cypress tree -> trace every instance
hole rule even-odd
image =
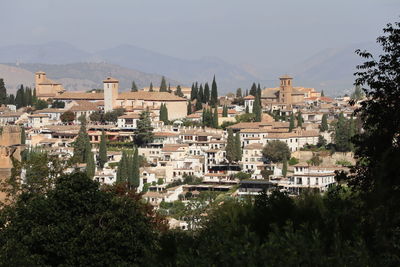
[[[253,107],[253,114],[255,114],[255,121],[257,122],[261,122],[262,116],[261,117],[262,112],[261,110],[260,101],[258,96],[256,93],[256,95]]]
[[[149,92],[154,92],[153,86],[152,82],[150,83]]]
[[[131,92],[138,92],[138,89],[136,84],[135,81],[132,81],[131,90]]]
[[[178,97],[182,97],[185,95],[183,93],[180,85],[178,85],[176,89],[175,95],[180,96]]]
[[[214,75],[211,88],[210,105],[213,106],[218,105],[218,93],[217,86],[215,78],[215,75]]]
[[[7,104],[7,92],[4,82],[4,81],[1,77],[0,82],[0,106],[3,105]]]
[[[22,84],[19,89],[17,91],[15,100],[17,109],[22,108],[20,107],[24,107],[24,89]]]
[[[250,90],[249,94],[254,96],[255,98],[257,94],[257,87],[255,83],[253,83]]]
[[[241,161],[242,157],[242,150],[240,137],[240,133],[238,131],[235,136],[235,161]]]
[[[167,86],[166,81],[164,76],[163,75],[161,80],[159,92],[167,92]]]
[[[139,161],[138,148],[135,148],[133,156],[132,169],[132,174],[130,178],[129,185],[130,183],[131,188],[135,188],[139,187],[140,183],[140,170]]]
[[[160,107],[159,114],[159,121],[164,121],[164,113],[163,115],[164,111],[163,106],[164,105],[162,102]]]
[[[34,105],[37,101],[36,92],[36,88],[33,89],[32,98],[32,102]]]
[[[246,88],[245,96],[248,96],[249,94],[248,88],[247,90]]]
[[[140,117],[137,123],[137,129],[135,133],[135,142],[138,146],[152,142],[153,140],[154,135],[152,131],[153,131],[153,127],[151,125],[150,115],[148,110],[144,111],[140,114]]]
[[[190,100],[189,99],[187,106],[187,115],[193,114],[192,113],[192,104]]]
[[[100,168],[103,168],[108,159],[107,156],[107,150],[106,137],[105,132],[103,129],[100,141],[99,150],[99,164]]]
[[[169,119],[168,118],[168,110],[166,104],[164,104],[164,123],[168,123]]]
[[[14,105],[15,103],[15,98],[13,94],[11,94],[8,96],[7,103],[8,104]]]
[[[223,107],[222,117],[228,117],[228,108],[225,104]]]
[[[200,103],[202,102],[197,99],[196,100],[196,103],[195,108],[196,112],[197,110],[201,110],[203,107],[202,103]]]
[[[325,114],[323,114],[320,127],[321,132],[323,132],[328,131],[329,127],[327,121],[327,115]]]
[[[22,145],[26,144],[26,135],[25,128],[23,127],[21,127],[21,143]]]
[[[297,127],[302,127],[303,119],[302,120],[302,115],[301,111],[299,111],[297,117]]]
[[[169,82],[168,84],[168,92],[171,93],[172,93],[171,87]]]
[[[239,87],[236,91],[236,98],[242,98],[242,89],[240,88]]]
[[[30,88],[26,87],[25,86],[24,97],[24,104],[25,106],[29,106],[32,105],[32,97]]]
[[[209,103],[210,101],[210,89],[208,84],[206,81],[204,88],[204,103]]]
[[[261,102],[261,88],[259,82],[257,88],[257,93],[258,97],[260,100]]]
[[[323,89],[321,92],[321,97],[324,97],[325,96],[324,91]]]
[[[208,109],[203,109],[202,116],[202,122],[203,126],[209,126],[207,125],[208,123]]]
[[[197,89],[194,84],[193,82],[191,92],[191,96],[190,98],[192,102],[194,100],[197,99],[197,93],[198,95]]]
[[[287,167],[288,169],[287,163],[287,159],[285,154],[283,161],[282,174],[285,178],[287,174]]]
[[[201,83],[198,91],[198,98],[197,98],[199,102],[204,103],[205,103],[204,98],[203,87]]]
[[[292,132],[293,128],[294,130],[295,124],[295,118],[293,112],[292,112],[290,116],[289,132]]]
[[[87,150],[86,153],[86,168],[85,170],[86,174],[89,178],[93,178],[95,174],[95,166],[94,157],[93,153],[89,150]]]
[[[214,128],[218,128],[218,110],[216,106],[214,109],[214,113],[212,119],[212,127]]]
[[[128,182],[129,170],[129,165],[128,156],[126,152],[127,151],[123,151],[122,156],[120,160],[118,165],[117,176],[117,183],[121,183]]]
[[[228,161],[230,163],[234,161],[235,161],[236,158],[235,139],[233,135],[232,129],[229,128],[228,130],[228,134],[226,148],[225,147],[226,154],[226,158]]]
[[[82,120],[81,123],[80,129],[77,137],[73,145],[74,151],[74,158],[76,162],[81,163],[85,162],[86,155],[86,151],[91,148],[90,147],[90,142],[89,137],[87,133],[86,126],[86,120]]]
[[[346,123],[346,119],[344,117],[343,113],[341,112],[338,117],[338,120],[336,124],[335,131],[335,136],[334,140],[335,140],[336,149],[341,152],[349,151],[350,150],[349,145],[349,136],[348,123]]]

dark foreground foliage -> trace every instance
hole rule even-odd
[[[144,260],[157,244],[157,234],[160,230],[157,223],[149,208],[139,201],[139,196],[129,194],[120,188],[111,188],[107,190],[99,190],[99,184],[91,180],[84,174],[78,173],[72,175],[64,176],[57,179],[54,188],[45,193],[36,193],[30,192],[21,194],[16,202],[2,210],[1,214],[0,249],[0,266],[9,266],[120,266],[145,265]]]

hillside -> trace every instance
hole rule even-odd
[[[95,88],[102,88],[102,82],[104,78],[110,75],[116,78],[120,81],[120,85],[121,91],[130,90],[132,80],[135,81],[138,87],[148,86],[152,81],[155,86],[158,86],[161,80],[161,76],[156,74],[151,74],[138,71],[111,64],[103,63],[83,63],[61,64],[37,64],[31,63],[29,64],[20,64],[16,67],[15,64],[0,64],[0,77],[4,77],[7,88],[11,90],[22,83],[26,85],[33,85],[34,81],[34,72],[41,70],[46,72],[49,78],[61,82],[67,90],[87,90]],[[171,83],[171,85],[176,85],[180,82],[167,78],[167,83]]]
[[[122,72],[124,77],[129,70],[139,70],[144,73],[155,73],[169,77],[172,80],[179,81],[183,84],[188,85],[195,81],[204,82],[211,82],[215,73],[217,81],[221,94],[234,90],[238,87],[246,87],[250,86],[252,82],[257,80],[257,78],[240,67],[228,63],[218,58],[204,58],[193,60],[182,59],[162,54],[138,47],[130,45],[122,45],[94,53],[90,53],[77,48],[67,43],[59,42],[51,42],[49,43],[34,45],[16,45],[0,47],[0,62],[5,63],[18,63],[32,71],[36,71],[25,64],[67,64],[87,62],[97,63],[102,62],[101,68],[113,73]],[[94,80],[86,76],[93,75],[93,70],[78,69],[82,76],[78,79]],[[142,77],[134,76],[138,79],[142,80],[144,85],[148,86],[151,76]],[[66,78],[62,75],[58,75],[58,70],[54,72],[58,78]],[[121,68],[109,67],[110,64],[119,65]],[[154,77],[154,82],[158,85],[160,79]],[[88,85],[86,81],[78,82],[83,85]]]
[[[296,85],[308,86],[317,88],[319,90],[323,90],[330,95],[334,96],[345,93],[349,93],[353,88],[354,78],[354,72],[356,72],[356,66],[364,62],[364,59],[355,54],[355,49],[365,49],[375,54],[379,53],[374,43],[364,43],[335,48],[324,49],[293,67],[291,73],[295,78]]]

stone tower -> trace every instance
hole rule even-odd
[[[116,106],[116,100],[118,97],[118,93],[119,81],[116,79],[109,77],[103,81],[104,89],[104,108],[105,112],[112,111]]]
[[[285,76],[280,77],[280,85],[279,98],[279,102],[283,103],[287,105],[292,105],[292,95],[293,89],[292,82],[293,78],[287,75],[283,75]]]
[[[39,84],[43,83],[46,79],[46,73],[41,71],[35,73],[35,88],[39,88]]]

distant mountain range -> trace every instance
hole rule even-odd
[[[247,88],[254,82],[259,82],[264,86],[274,86],[279,76],[286,73],[277,68],[262,75],[250,65],[244,66],[237,66],[216,58],[203,58],[195,60],[180,59],[131,45],[123,45],[93,53],[86,52],[69,44],[61,42],[53,42],[39,45],[16,45],[0,47],[0,62],[7,64],[0,65],[0,77],[5,78],[5,82],[12,88],[21,83],[33,83],[33,72],[42,70],[48,73],[49,78],[58,80],[67,88],[71,90],[84,90],[101,86],[101,82],[106,75],[111,75],[120,80],[122,88],[129,88],[133,79],[139,87],[148,86],[151,82],[158,87],[162,75],[166,76],[168,81],[172,84],[190,85],[193,81],[210,82],[215,73],[220,93],[221,94],[233,91],[238,87]],[[362,44],[337,48],[326,49],[315,54],[308,59],[293,66],[288,74],[294,77],[296,86],[314,87],[318,90],[322,90],[331,95],[338,95],[353,87],[355,66],[364,61],[354,54],[356,48],[365,48],[374,53],[375,44]],[[272,61],[269,65],[273,66]]]
[[[376,44],[374,43],[365,43],[335,48],[325,49],[317,53],[306,60],[294,66],[291,73],[295,78],[295,84],[310,87],[314,87],[320,90],[322,89],[332,95],[336,95],[350,92],[354,88],[353,84],[355,80],[354,73],[357,71],[356,66],[362,64],[365,60],[355,53],[356,49],[367,50],[377,56],[380,52]]]
[[[39,70],[46,72],[48,78],[55,80],[63,84],[64,88],[73,91],[79,90],[79,91],[97,88],[102,88],[102,81],[108,76],[112,76],[119,79],[121,91],[129,90],[133,79],[138,87],[148,87],[151,81],[155,86],[159,86],[161,79],[161,75],[146,73],[126,68],[116,65],[105,63],[81,63],[59,64],[53,64],[21,63],[17,65],[13,64],[0,64],[0,77],[4,77],[6,84],[11,88],[16,88],[19,84],[23,83],[30,86],[34,84],[34,73]],[[174,86],[178,85],[179,82],[166,77],[167,82]],[[8,67],[8,71],[3,74],[3,70],[7,70]]]

